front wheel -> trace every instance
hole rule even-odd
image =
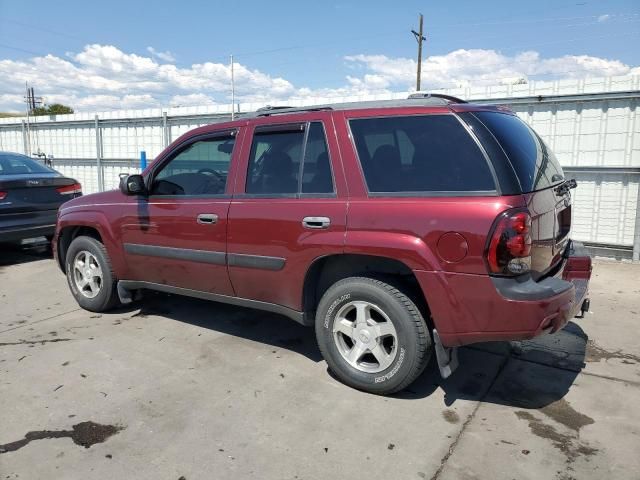
[[[316,335],[319,347],[331,371],[344,383],[355,388],[375,394],[389,394],[402,390],[414,381],[426,367],[432,351],[432,344],[425,321],[415,304],[400,290],[382,281],[364,277],[350,277],[334,284],[323,296],[318,306],[316,316]]]
[[[118,305],[119,301],[116,286],[117,280],[113,272],[109,258],[104,245],[93,237],[79,236],[72,241],[67,251],[65,262],[67,280],[71,291],[77,302],[82,308],[94,312],[104,312]]]

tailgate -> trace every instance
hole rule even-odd
[[[570,188],[558,188],[565,183],[564,173],[554,154],[536,132],[514,114],[505,112],[487,111],[481,111],[473,113],[494,136],[506,155],[516,176],[532,219],[531,232],[532,241],[531,256],[531,274],[535,281],[559,265],[568,242],[571,225],[571,201]]]
[[[531,272],[534,279],[543,276],[560,262],[568,244],[571,225],[571,196],[569,191],[559,196],[554,187],[545,189],[527,194],[525,196],[532,221],[531,230],[532,238],[531,261]]]

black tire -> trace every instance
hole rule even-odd
[[[425,320],[413,301],[401,291],[385,282],[367,277],[350,277],[337,282],[326,291],[319,303],[316,314],[315,326],[317,339],[320,350],[330,369],[337,378],[344,383],[359,390],[382,395],[392,394],[406,388],[421,374],[428,363],[433,347]],[[391,364],[385,369],[375,373],[364,371],[351,365],[340,352],[333,330],[336,317],[343,307],[348,309],[352,302],[366,301],[384,312],[395,328],[396,335],[395,356]]]
[[[120,303],[117,292],[117,279],[113,271],[108,254],[103,244],[99,241],[91,237],[85,236],[78,236],[71,243],[66,253],[65,262],[65,269],[68,283],[71,291],[78,304],[84,309],[92,312],[96,312],[100,313],[105,312],[121,304]],[[80,292],[73,277],[73,263],[77,255],[84,251],[89,252],[97,259],[102,273],[102,280],[100,288],[96,296],[92,298],[87,297]]]

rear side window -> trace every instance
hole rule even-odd
[[[369,192],[378,193],[394,193],[495,191],[495,183],[487,161],[476,143],[454,115],[424,115],[414,116],[356,119],[349,121],[358,155],[366,181]]]
[[[258,132],[254,135],[249,162],[249,167],[246,185],[246,193],[255,194],[292,194],[297,193],[299,167],[304,139],[304,131],[298,127],[297,131]]]
[[[247,194],[270,195],[326,194],[334,193],[332,173],[324,129],[321,122],[312,122],[307,124],[300,124],[289,126],[279,126],[275,131],[267,127],[266,131],[256,131],[252,142],[245,190]]]
[[[554,154],[540,137],[523,121],[515,115],[496,112],[478,112],[474,114],[491,132],[503,148],[513,167],[520,182],[523,193],[544,189],[564,181],[563,171]]]

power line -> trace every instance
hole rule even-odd
[[[503,50],[507,51],[522,48],[528,48],[540,45],[547,45],[581,41],[586,39],[620,37],[636,35],[640,33],[635,31],[628,33],[581,37],[558,41],[544,42],[535,44],[511,46]],[[168,87],[168,78],[155,71],[149,79],[136,80],[132,81],[128,79],[122,81],[124,85],[141,84],[154,85],[161,89]],[[302,45],[286,47],[258,52],[244,52],[243,56],[272,53],[278,51],[307,48],[312,48],[321,44],[314,45]],[[597,15],[587,17],[572,17],[541,19],[529,21],[511,21],[502,23],[538,23],[543,21],[572,20],[583,18],[597,18]],[[611,17],[617,18],[624,23],[630,23],[640,20],[636,18],[639,14],[612,14]],[[6,48],[40,56],[47,56],[48,54],[10,45],[0,44],[0,48]],[[549,73],[527,74],[527,77],[548,76],[556,76],[565,73],[583,72],[585,70],[568,70]],[[482,67],[493,66],[508,66],[521,65],[521,63],[512,60],[481,64]],[[100,90],[119,97],[124,92],[128,94],[136,91],[137,87],[120,90]],[[181,90],[175,93],[154,93],[153,97],[171,97],[179,94]],[[64,60],[78,68],[87,68],[84,64],[65,58]],[[298,60],[276,64],[271,64],[270,67],[302,63]],[[200,91],[203,92],[220,93],[216,90],[209,89]],[[483,25],[492,24],[500,24],[500,22],[487,22]],[[377,89],[374,91],[389,91],[385,89]],[[421,77],[421,71],[417,76],[418,81]],[[387,34],[396,36],[396,32]],[[472,25],[480,25],[483,23],[476,23]],[[151,87],[144,89],[149,91]],[[335,43],[342,43],[341,40]],[[376,37],[381,36],[377,33]]]

